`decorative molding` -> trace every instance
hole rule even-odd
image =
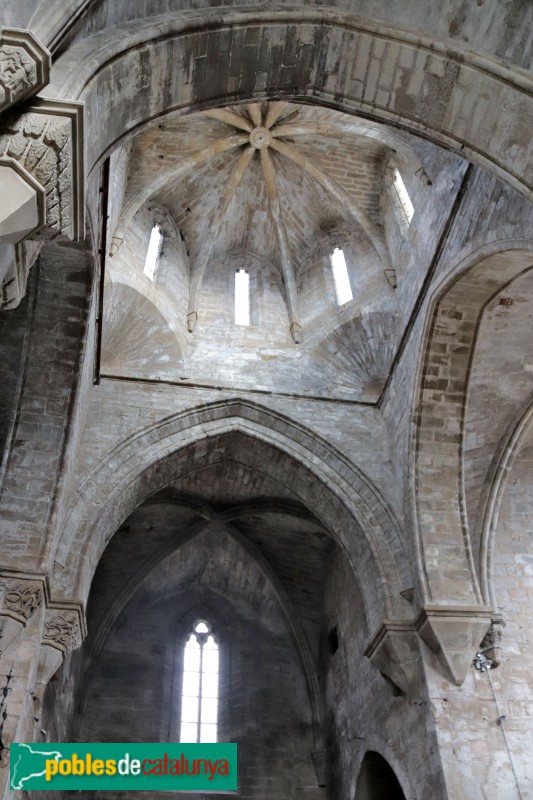
[[[53,101],[36,99],[19,114],[10,113],[0,129],[0,155],[18,162],[46,191],[46,216],[45,223],[38,233],[38,238],[44,240],[59,238],[72,241],[82,240],[84,232],[83,104],[57,100]]]
[[[420,636],[437,658],[445,677],[460,686],[464,681],[475,654],[479,651],[479,643],[487,632],[491,621],[492,613],[490,607],[480,606],[425,605],[415,623],[416,628]]]
[[[81,644],[86,633],[85,619],[81,606],[71,603],[52,604],[47,608],[42,641],[42,645],[47,645],[59,650],[64,654],[78,648]]]
[[[0,113],[13,105],[38,93],[48,84],[51,66],[51,54],[29,30],[1,28],[0,33]]]

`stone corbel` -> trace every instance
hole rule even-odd
[[[83,103],[35,99],[21,111],[17,110],[4,115],[0,124],[0,164],[4,168],[3,175],[8,183],[18,179],[20,185],[19,202],[13,194],[13,209],[8,205],[1,218],[5,231],[0,225],[0,245],[4,251],[0,255],[0,281],[4,278],[0,308],[14,308],[24,296],[30,257],[39,251],[34,247],[20,252],[15,249],[23,236],[30,237],[33,242],[55,239],[66,241],[81,241],[84,237]],[[31,181],[36,195],[26,197],[23,190]],[[0,193],[4,198],[8,195],[0,169]],[[41,193],[44,193],[44,210],[42,206]],[[25,184],[20,183],[24,177]]]
[[[16,244],[27,236],[32,234],[45,223],[45,190],[37,180],[15,159],[8,157],[0,157],[0,185],[2,189],[2,204],[0,208],[0,242],[7,244]]]
[[[6,572],[0,573],[0,653],[4,653],[10,646],[16,643],[33,614],[43,605],[47,598],[45,578],[27,573]]]
[[[16,103],[27,99],[41,91],[48,84],[51,65],[51,55],[47,48],[43,46],[31,32],[25,30],[2,28],[0,32],[0,113]]]
[[[327,778],[327,754],[325,750],[316,750],[311,753],[311,756],[317,779],[317,787],[325,787]]]
[[[446,678],[457,685],[462,685],[475,655],[479,650],[479,643],[485,635],[491,623],[491,608],[480,606],[425,605],[415,623],[420,636],[436,657]]]
[[[80,646],[86,634],[85,616],[80,605],[76,603],[52,603],[47,608],[46,613],[39,662],[37,672],[36,684],[46,685],[61,665],[66,654]]]
[[[27,271],[24,267],[27,248],[19,244],[24,238],[31,235],[44,225],[46,196],[44,189],[27,170],[13,158],[3,157],[0,161],[0,188],[2,200],[0,207],[0,283],[2,287],[0,307],[17,305],[25,291],[27,280]]]
[[[416,629],[412,623],[405,621],[385,621],[379,628],[366,648],[364,654],[378,670],[398,687],[402,692],[411,697],[417,697],[420,654],[419,641]]]

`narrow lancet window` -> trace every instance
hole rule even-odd
[[[151,233],[144,266],[144,273],[150,280],[154,281],[163,242],[163,237],[160,225],[156,223],[153,227]]]
[[[353,295],[351,287],[347,268],[343,250],[336,247],[330,257],[331,264],[337,300],[339,306],[343,305],[353,299]]]
[[[235,324],[239,325],[250,326],[250,287],[249,274],[243,269],[239,269],[235,274]]]
[[[393,190],[395,193],[395,204],[398,210],[400,219],[401,226],[405,231],[409,226],[414,214],[414,208],[400,173],[397,168],[394,169]]]
[[[219,664],[219,651],[217,642],[208,623],[204,621],[198,621],[187,639],[184,649],[183,678],[181,705],[181,725],[180,742],[185,743],[217,743]]]

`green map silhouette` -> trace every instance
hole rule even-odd
[[[45,774],[46,762],[51,759],[58,761],[63,755],[57,751],[46,751],[35,749],[32,745],[24,743],[13,743],[10,748],[11,758],[11,789],[18,790],[32,788],[24,785],[32,779],[38,777],[43,777]],[[37,748],[42,746],[36,745]]]

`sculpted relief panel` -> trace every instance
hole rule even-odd
[[[78,241],[84,237],[83,166],[83,104],[36,99],[22,114],[12,111],[5,115],[0,126],[0,164],[13,164],[31,180],[36,182],[44,194],[44,206],[42,217],[36,230],[30,234],[30,238],[13,248],[10,266],[0,276],[2,282],[0,308],[15,308],[25,296],[28,272],[38,254],[40,241],[59,238],[65,240]]]
[[[15,103],[28,98],[39,92],[48,82],[51,63],[51,57],[49,51],[39,43],[35,37],[27,31],[12,29],[3,29],[0,33],[0,113]]]
[[[83,217],[81,212],[83,184],[82,177],[82,148],[81,123],[82,105],[74,103],[38,101],[21,115],[11,114],[0,130],[0,156],[14,159],[32,175],[46,191],[46,222],[37,235],[41,239],[50,239],[60,237],[70,240],[78,240],[83,233]]]
[[[76,612],[62,611],[55,609],[48,609],[45,624],[43,636],[43,643],[57,648],[66,652],[73,650],[81,645],[82,637],[79,616]]]
[[[5,207],[2,219],[4,233],[0,232],[0,309],[16,308],[25,294],[28,272],[40,249],[39,242],[57,237],[78,242],[84,235],[83,198],[83,171],[82,104],[34,99],[31,105],[21,105],[48,84],[52,57],[30,31],[0,28],[0,162],[2,169],[0,176],[0,190],[11,200]],[[11,170],[16,172],[31,187],[17,192],[9,191],[14,179]]]

